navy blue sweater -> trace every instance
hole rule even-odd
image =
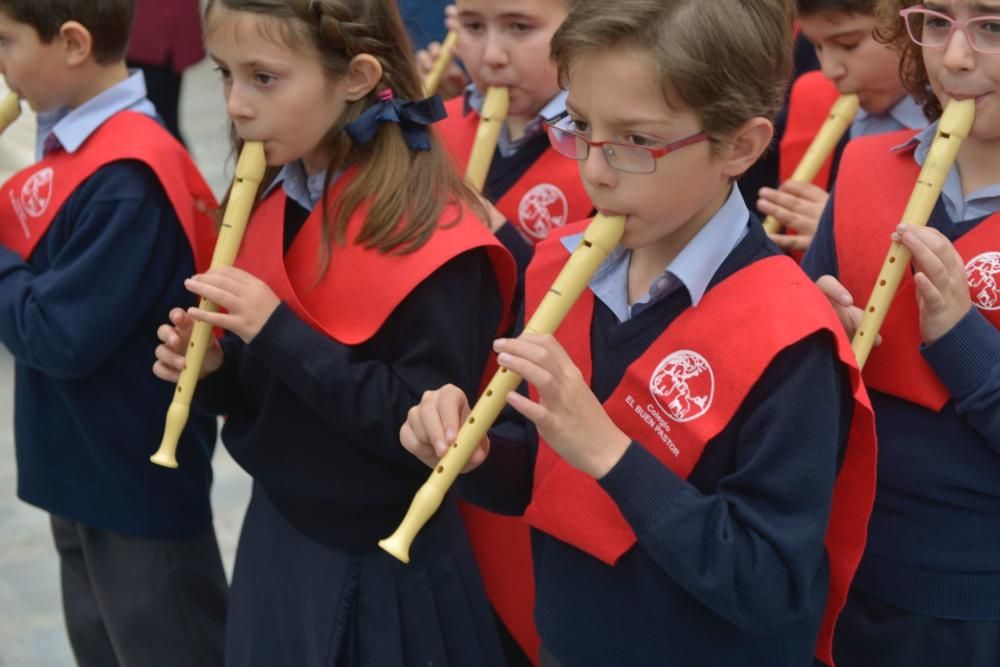
[[[125,160],[104,167],[82,184],[69,198],[27,262],[8,249],[0,249],[0,338],[16,359],[15,426],[19,497],[55,515],[128,535],[163,539],[188,537],[211,529],[209,460],[215,439],[215,423],[211,418],[195,417],[187,426],[179,448],[180,469],[170,471],[147,460],[158,446],[173,387],[155,378],[150,370],[157,342],[155,332],[172,307],[194,303],[182,282],[195,271],[192,254],[182,229],[160,183],[148,166]]]
[[[820,332],[779,353],[752,390],[730,424],[710,443],[687,481],[680,478],[634,441],[618,464],[599,482],[634,529],[639,542],[612,567],[540,531],[532,531],[537,596],[535,617],[543,643],[565,665],[810,665],[827,594],[828,576],[823,544],[836,470],[853,409],[848,383],[828,336]],[[529,424],[520,423],[507,412],[507,420],[491,432],[492,451],[485,464],[459,481],[462,495],[501,514],[521,514],[530,500],[537,434]],[[622,324],[598,299],[591,330],[594,393],[602,402],[613,392],[627,368],[691,302],[682,288]],[[779,252],[754,221],[749,232],[720,267],[708,289],[747,264]]]
[[[497,148],[494,154],[484,187],[484,195],[495,203],[501,200],[514,185],[519,181],[550,146],[548,135],[544,133],[530,139],[513,155],[505,158]],[[516,261],[518,269],[518,283],[517,294],[521,294],[524,273],[534,253],[534,246],[524,239],[514,225],[508,222],[497,230],[496,236],[511,253]]]
[[[224,365],[201,382],[194,402],[201,411],[229,415],[223,429],[223,441],[239,464],[253,476],[285,519],[311,538],[333,548],[367,552],[376,549],[377,541],[392,533],[427,474],[427,468],[399,446],[399,430],[410,407],[418,403],[422,392],[451,382],[474,394],[480,382],[502,312],[495,275],[485,250],[477,249],[458,255],[421,283],[394,311],[373,338],[357,346],[344,346],[311,328],[283,303],[248,346],[232,335],[223,338]]]
[[[920,348],[924,357],[951,394],[951,399],[939,413],[881,392],[870,391],[875,412],[879,446],[878,489],[865,556],[855,580],[856,587],[898,607],[930,616],[970,620],[1000,620],[1000,332],[973,307],[957,326],[936,342]],[[802,267],[815,279],[824,274],[838,276],[832,196]],[[979,224],[983,218],[953,224],[939,201],[928,223],[954,241]]]

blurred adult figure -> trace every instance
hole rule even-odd
[[[170,132],[183,141],[179,126],[179,103],[182,75],[186,69],[202,60],[205,56],[203,45],[200,4],[198,0],[137,0],[132,37],[127,56],[128,66],[142,69],[145,75],[148,97],[154,104]]]

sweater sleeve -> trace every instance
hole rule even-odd
[[[748,631],[774,631],[789,623],[809,600],[824,554],[823,542],[830,511],[839,449],[846,440],[853,404],[846,392],[848,384],[825,334],[820,332],[785,350],[774,360],[748,396],[732,423],[719,437],[736,438],[732,470],[709,489],[677,477],[642,446],[634,441],[620,462],[600,482],[636,533],[640,547],[675,581],[723,618]]]
[[[496,426],[489,431],[490,449],[488,457],[477,469],[459,477],[457,487],[461,496],[466,500],[495,513],[513,516],[522,516],[532,497],[534,463],[537,450],[537,432],[532,424],[507,405]],[[520,392],[526,394],[526,385],[522,385]]]
[[[220,345],[223,351],[223,363],[220,368],[200,380],[192,401],[192,407],[204,414],[213,415],[226,415],[249,410],[250,404],[241,388],[239,370],[245,346],[241,339],[227,331],[220,340]]]
[[[393,312],[371,343],[382,352],[373,354],[371,345],[346,346],[309,327],[283,303],[248,347],[274,374],[330,425],[335,435],[382,458],[411,467],[423,466],[399,445],[399,430],[410,408],[418,403],[423,392],[452,382],[474,398],[501,318],[500,298],[492,265],[485,251],[478,249],[458,255],[421,283]]]
[[[160,184],[149,168],[134,162],[120,162],[104,167],[83,184],[66,202],[40,243],[52,245],[49,265],[39,268],[7,249],[0,249],[0,339],[18,360],[55,378],[76,379],[90,375],[113,356],[146,314],[134,304],[150,303],[150,295],[162,294],[173,274],[183,235],[174,212]]]
[[[834,203],[835,197],[833,189],[831,189],[830,196],[822,214],[816,234],[806,254],[801,263],[802,268],[813,281],[824,275],[831,275],[838,278],[839,271],[834,234]]]
[[[955,402],[956,411],[966,419],[972,427],[982,435],[996,452],[1000,454],[1000,331],[988,321],[976,308],[972,307],[959,323],[933,344],[922,347],[922,355],[948,389]]]

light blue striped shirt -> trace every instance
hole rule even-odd
[[[907,95],[900,101],[886,112],[878,114],[870,114],[861,108],[850,126],[850,138],[855,138],[887,133],[907,129],[918,130],[926,127],[929,121],[924,114],[922,108],[911,96]]]
[[[941,193],[941,198],[950,219],[957,223],[990,215],[1000,210],[1000,183],[990,185],[964,196],[957,165],[954,165],[950,171]],[[900,150],[911,147],[915,143],[914,159],[922,168],[936,134],[938,123],[934,122],[909,141],[893,149]]]
[[[322,199],[326,175],[326,169],[311,176],[307,175],[304,165],[300,159],[283,166],[274,180],[265,191],[265,196],[275,189],[278,185],[282,186],[285,193],[289,198],[308,211],[312,211]],[[336,182],[342,172],[337,172],[331,182],[331,185]]]
[[[566,101],[568,97],[568,91],[562,90],[550,100],[526,126],[522,137],[516,141],[511,141],[508,126],[505,122],[501,132],[497,147],[502,157],[507,158],[515,155],[520,148],[532,139],[545,132],[544,121],[552,118],[566,111]],[[468,113],[473,110],[480,112],[485,100],[485,94],[478,89],[474,84],[469,84],[464,92],[465,106],[464,113]]]
[[[157,115],[155,107],[146,97],[147,91],[144,76],[141,71],[136,70],[131,72],[128,78],[112,86],[74,109],[66,107],[37,115],[36,159],[40,159],[44,156],[45,145],[50,135],[55,138],[66,152],[73,153],[102,125],[115,114],[127,110],[138,112],[156,119]]]
[[[628,273],[631,256],[630,250],[619,247],[603,263],[589,282],[590,289],[616,316],[620,322],[626,321],[681,287],[687,288],[693,306],[697,306],[704,295],[712,278],[727,257],[748,232],[749,213],[738,187],[734,185],[726,202],[689,242],[651,285],[650,292],[630,306],[628,300]],[[563,245],[572,253],[583,239],[581,233],[563,238]]]

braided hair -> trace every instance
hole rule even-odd
[[[320,271],[328,266],[330,244],[352,242],[387,253],[405,253],[417,249],[427,241],[439,225],[457,222],[466,206],[485,220],[486,215],[475,193],[458,176],[450,159],[432,132],[430,151],[410,149],[398,124],[382,122],[374,139],[364,145],[353,142],[342,129],[379,101],[379,93],[389,88],[397,98],[414,100],[422,97],[422,88],[412,55],[413,51],[394,0],[209,0],[206,10],[206,24],[211,31],[213,9],[218,7],[267,17],[266,29],[276,29],[275,37],[293,50],[309,44],[332,80],[346,75],[354,58],[363,54],[375,58],[382,67],[382,79],[364,99],[348,103],[340,117],[332,120],[324,141],[331,157],[327,170],[328,182],[337,171],[356,165],[358,174],[334,202],[324,196],[323,246],[320,250]],[[355,211],[364,208],[367,217],[357,238],[346,239],[346,224]],[[260,191],[265,192],[278,169],[271,169]]]

